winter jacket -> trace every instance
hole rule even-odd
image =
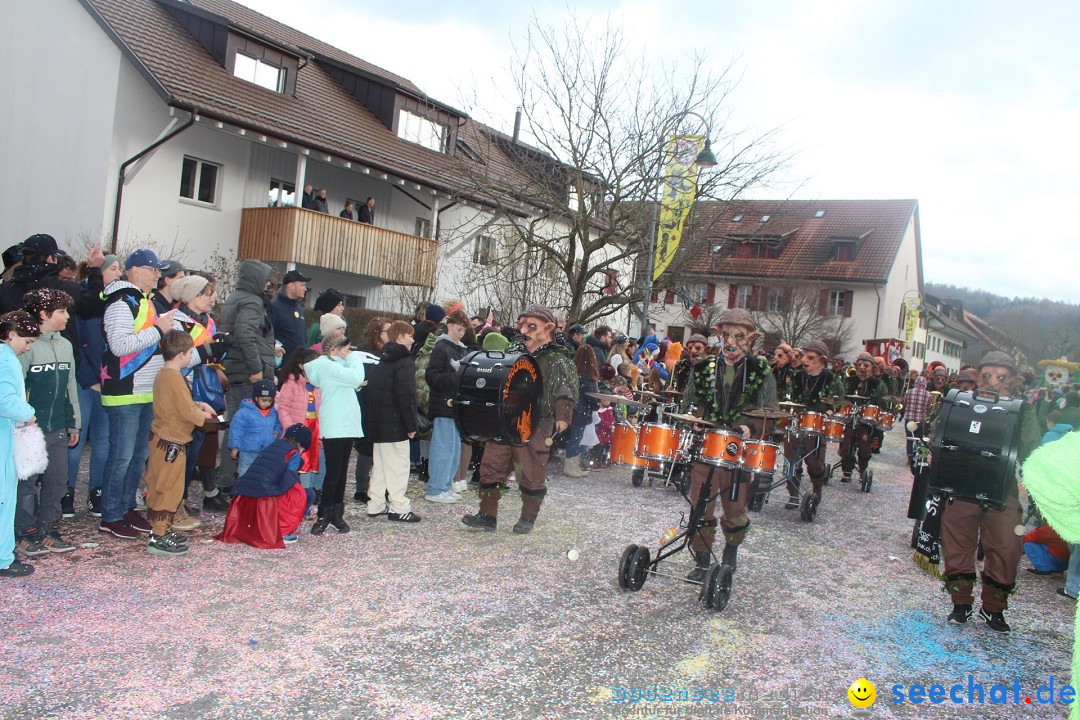
[[[245,473],[238,478],[233,488],[233,494],[248,497],[276,497],[283,494],[299,481],[298,472],[301,460],[301,451],[287,440],[281,439],[272,442],[259,453]]]
[[[271,407],[265,416],[252,398],[245,398],[231,420],[228,435],[230,449],[236,449],[243,452],[260,452],[276,439],[283,436],[282,426],[276,408]]]
[[[55,264],[22,264],[15,269],[10,280],[0,285],[0,314],[22,308],[24,294],[31,289],[48,288],[64,291],[75,300],[70,314],[83,318],[100,317],[104,310],[105,300],[103,296],[104,286],[100,268],[90,268],[85,284],[59,277],[59,266]],[[69,339],[73,347],[79,347],[77,332],[74,323],[69,322],[62,334]]]
[[[1046,444],[1060,439],[1068,433],[1073,431],[1074,429],[1072,425],[1061,423],[1059,423],[1045,433],[1042,437],[1041,444],[1045,445]]]
[[[592,417],[592,413],[599,408],[599,401],[596,399],[587,395],[586,393],[598,393],[598,382],[590,378],[579,376],[579,400],[575,406],[573,422],[577,425],[584,425],[590,422]]]
[[[586,335],[585,340],[586,344],[592,348],[596,357],[597,363],[597,367],[602,367],[606,363],[608,348],[599,340],[591,335]]]
[[[371,412],[364,422],[365,438],[374,443],[393,443],[408,440],[408,433],[417,431],[417,415],[415,373],[412,355],[405,347],[395,342],[390,342],[383,347],[378,364],[370,367],[365,401],[367,408],[378,408],[378,412]]]
[[[304,346],[307,332],[307,325],[302,302],[288,298],[282,290],[270,304],[270,319],[273,327],[275,339],[281,343],[287,357],[295,348]]]
[[[225,344],[220,342],[214,342],[213,337],[217,332],[215,319],[208,313],[197,314],[185,305],[180,305],[175,309],[174,318],[180,325],[182,329],[192,337],[195,348],[203,348],[199,352],[203,362],[212,362],[218,359],[218,355],[224,355]]]
[[[1070,550],[1068,546],[1054,530],[1049,523],[1045,523],[1023,534],[1022,541],[1025,543],[1031,542],[1045,545],[1052,556],[1064,562],[1068,562],[1070,558]]]
[[[309,407],[308,380],[302,376],[293,376],[284,381],[278,389],[275,404],[282,427],[287,428],[294,424],[305,424]],[[317,412],[321,402],[321,391],[313,386],[315,408]]]
[[[327,198],[320,197],[316,195],[313,199],[313,209],[319,212],[329,214],[328,203]]]
[[[154,305],[159,315],[167,312],[173,309],[177,306],[177,302],[166,297],[158,290],[153,292],[151,295],[151,301]]]
[[[364,438],[361,420],[361,413],[356,391],[365,380],[365,366],[359,353],[351,353],[345,359],[323,355],[303,366],[310,382],[321,390],[321,403],[318,410],[321,438]]]
[[[38,424],[45,433],[66,429],[71,433],[79,432],[81,425],[81,416],[77,396],[74,353],[69,341],[58,332],[50,332],[42,335],[32,344],[27,352],[18,357],[25,374],[25,386],[29,402],[33,405]]]
[[[425,344],[430,334],[437,331],[439,325],[428,320],[425,320],[416,325],[414,336],[413,353],[414,355],[418,354]]]
[[[218,322],[220,331],[229,334],[229,350],[224,362],[226,374],[232,383],[246,383],[250,375],[262,372],[264,378],[272,378],[276,364],[273,327],[268,312],[268,301],[263,290],[271,270],[270,266],[257,260],[250,259],[242,262],[239,269],[236,289],[227,298]]]
[[[24,376],[17,356],[10,346],[5,343],[0,343],[0,486],[4,495],[14,505],[17,479],[14,457],[14,440],[13,433],[17,423],[27,421],[34,416],[34,409],[25,399]],[[10,562],[14,539],[9,526],[3,530],[7,535],[6,543],[0,540],[0,555],[7,551],[6,556],[0,556],[0,567]]]
[[[442,335],[435,340],[424,377],[429,387],[428,416],[432,418],[441,417],[454,417],[454,412],[448,401],[454,397],[456,370],[453,365],[454,361],[460,362],[469,351],[462,342],[452,340],[448,335]]]
[[[80,344],[76,353],[76,378],[79,386],[86,389],[101,382],[101,364],[105,346],[102,317],[96,317],[85,319],[76,317],[69,319],[69,325],[75,322],[78,326],[78,336]]]
[[[107,302],[103,322],[103,328],[106,344],[102,359],[102,404],[107,407],[152,402],[153,381],[164,363],[158,347],[163,334],[156,326],[157,313],[147,294],[126,280],[116,280],[107,287]]]

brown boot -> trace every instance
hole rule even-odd
[[[522,504],[521,515],[518,522],[514,526],[512,531],[516,534],[527,534],[532,531],[541,506],[547,491],[544,489],[531,490],[526,488],[521,488]]]
[[[486,530],[496,530],[498,505],[501,494],[501,490],[498,484],[482,484],[478,488],[479,510],[476,514],[466,514],[461,521],[469,527]]]

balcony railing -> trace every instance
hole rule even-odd
[[[239,259],[255,258],[269,262],[289,262],[380,279],[388,284],[434,287],[437,250],[437,241],[404,234],[306,209],[289,207],[243,209],[237,255]]]

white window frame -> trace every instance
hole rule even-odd
[[[181,177],[181,186],[179,196],[181,202],[209,208],[219,208],[219,204],[223,174],[223,165],[185,155],[182,160]],[[202,175],[205,167],[212,167],[216,169],[214,178],[213,197],[212,202],[200,199],[202,195]],[[195,168],[192,186],[193,196],[187,196],[183,194],[183,184],[185,171],[188,161],[195,163]]]
[[[284,93],[286,69],[237,50],[235,54],[233,75],[240,79],[276,93]]]
[[[845,301],[846,291],[842,290],[831,290],[829,296],[827,308],[827,314],[834,316],[843,316],[845,311]]]
[[[474,244],[473,263],[480,265],[488,265],[494,262],[496,249],[494,236],[480,235],[476,239]]]
[[[268,207],[296,207],[296,193],[294,183],[276,178],[271,178],[268,194]],[[290,193],[289,187],[293,188]]]
[[[736,290],[735,307],[750,310],[753,300],[752,292],[753,292],[753,285],[739,285]]]
[[[427,118],[423,117],[404,108],[399,108],[397,137],[418,144],[428,149],[445,154],[448,150],[449,131],[447,127]]]
[[[418,216],[415,218],[414,233],[415,237],[429,238],[431,233],[431,219],[426,217]]]
[[[768,287],[767,307],[769,312],[780,312],[784,310],[785,290],[783,287]]]

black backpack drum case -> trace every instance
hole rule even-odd
[[[453,405],[456,425],[462,437],[472,441],[492,441],[519,446],[527,443],[539,421],[542,392],[542,382],[539,366],[531,355],[524,353],[505,353],[494,351],[477,351],[464,356],[456,374],[456,395]]]
[[[932,456],[928,482],[930,494],[939,493],[947,497],[976,501],[987,507],[1003,508],[1011,490],[1016,471],[1022,403],[1021,399],[1001,398],[996,393],[984,391],[963,392],[953,388],[943,402],[931,447]]]

